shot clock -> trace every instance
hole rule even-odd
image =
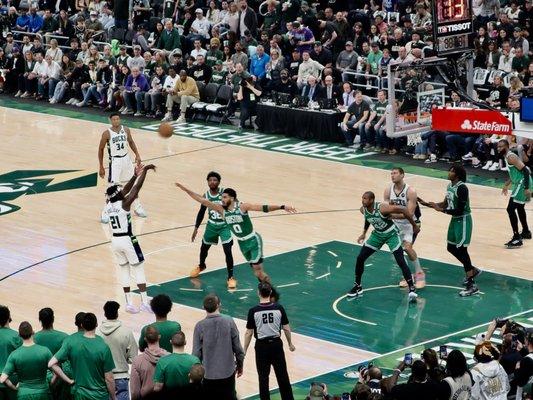
[[[439,55],[444,55],[456,53],[462,53],[470,49],[469,44],[469,36],[473,31],[473,24],[471,8],[471,0],[433,0],[433,25],[435,40],[435,49]]]

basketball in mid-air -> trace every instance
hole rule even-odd
[[[168,138],[172,136],[173,135],[174,129],[172,125],[166,122],[159,124],[158,131],[159,135],[164,138]]]

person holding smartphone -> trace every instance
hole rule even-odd
[[[407,353],[404,359],[394,371],[392,377],[390,378],[389,385],[393,386],[390,392],[393,399],[398,400],[410,400],[414,399],[435,400],[440,399],[437,395],[439,385],[428,378],[426,363],[420,360],[413,361],[412,353]],[[410,366],[412,372],[407,383],[396,385],[396,384],[401,373]]]

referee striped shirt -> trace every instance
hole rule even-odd
[[[253,329],[255,338],[259,340],[270,338],[276,338],[280,337],[282,326],[289,324],[289,321],[286,313],[284,309],[280,304],[270,302],[268,303],[261,303],[249,310],[247,320],[247,329]]]

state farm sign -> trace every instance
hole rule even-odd
[[[454,132],[469,134],[489,134],[512,135],[512,124],[501,112],[497,111],[473,109],[455,108],[437,107],[432,110],[432,129],[437,131]]]

